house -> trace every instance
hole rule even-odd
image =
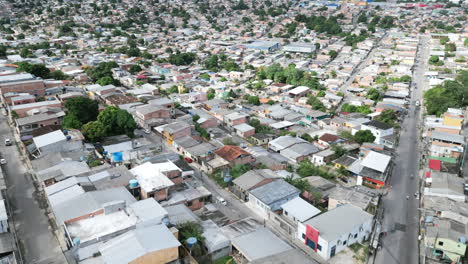
[[[374,142],[378,144],[383,144],[383,138],[387,136],[391,135],[394,133],[393,128],[392,126],[382,122],[376,120],[372,120],[370,121],[362,124],[360,130],[370,130],[375,137],[375,138]]]
[[[319,151],[319,149],[312,144],[311,144],[307,142],[301,142],[303,143],[298,143],[281,150],[280,154],[288,159],[290,163],[295,164],[308,158],[310,155]]]
[[[26,73],[20,73],[16,74],[0,76],[0,93],[3,95],[7,93],[27,93],[36,96],[45,96],[45,82],[41,79],[35,78],[32,74]]]
[[[461,260],[465,258],[466,251],[467,247],[464,242],[456,241],[449,239],[441,238],[437,238],[434,244],[433,253],[434,257],[442,262],[461,263]]]
[[[334,158],[335,156],[335,152],[331,149],[325,149],[325,150],[315,153],[312,155],[311,160],[314,164],[319,166],[324,165],[331,162]]]
[[[210,260],[213,261],[229,255],[231,251],[231,241],[222,233],[220,227],[212,220],[211,219],[201,222],[201,226],[203,230],[202,234],[205,239],[204,243],[207,249],[207,253],[210,257]]]
[[[327,148],[334,144],[336,144],[343,141],[339,136],[328,133],[326,133],[319,137],[318,142],[319,144],[324,146]]]
[[[312,205],[301,198],[297,197],[283,204],[281,207],[283,210],[283,215],[294,223],[304,222],[321,213],[321,211]]]
[[[12,106],[10,107],[10,111],[15,113],[19,117],[25,117],[31,114],[28,114],[31,110],[38,113],[40,108],[51,107],[61,108],[62,107],[62,103],[58,100],[54,100],[50,101],[44,101],[32,103],[23,104]]]
[[[430,153],[431,156],[442,157],[446,157],[459,158],[463,152],[464,148],[465,141],[463,135],[459,135],[435,131],[432,130],[430,140],[431,138]]]
[[[248,49],[260,50],[262,51],[271,52],[276,50],[280,48],[280,43],[275,41],[255,41],[251,43],[244,46]]]
[[[149,162],[146,162],[130,170],[137,180],[140,187],[141,193],[142,198],[145,199],[153,197],[155,200],[160,201],[168,199],[169,188],[175,185],[168,177],[158,170],[158,166]]]
[[[17,132],[22,136],[31,135],[33,131],[39,128],[51,125],[61,125],[65,114],[62,110],[60,112],[49,114],[47,113],[30,116],[19,118],[15,120]]]
[[[238,177],[232,181],[233,184],[229,187],[230,191],[240,199],[247,202],[249,198],[249,191],[258,187],[262,186],[275,180],[278,178],[278,175],[271,170],[267,169],[263,169],[259,170],[251,170]]]
[[[34,145],[31,153],[35,153],[39,156],[49,153],[55,152],[80,150],[83,146],[82,141],[84,138],[82,134],[77,130],[73,130],[68,131],[66,136],[61,130],[56,130],[56,131],[48,133],[44,135],[36,137],[33,137],[33,141]]]
[[[125,264],[129,263],[136,264],[167,263],[177,260],[179,257],[179,247],[182,245],[164,223],[159,225],[155,225],[143,227],[139,227],[134,230],[129,231],[122,235],[118,236],[99,246],[99,250],[103,263],[108,264]]]
[[[314,251],[326,260],[331,258],[352,244],[357,243],[361,243],[369,238],[372,231],[373,216],[359,208],[350,204],[346,204],[312,218],[302,223],[298,223],[298,234],[297,238],[302,241]]]
[[[223,122],[229,127],[231,127],[245,123],[247,123],[249,115],[241,112],[234,112],[224,116],[224,118]]]
[[[255,158],[249,153],[241,148],[237,146],[230,145],[226,145],[214,152],[224,160],[228,161],[231,167],[235,165],[244,164],[249,164],[255,161]]]
[[[369,151],[360,164],[361,168],[357,181],[358,185],[365,185],[369,187],[376,188],[381,188],[385,185],[391,159],[391,156],[390,156],[373,151]]]
[[[288,201],[293,199],[299,197],[300,191],[296,188],[285,181],[281,179],[277,180],[256,188],[250,191],[248,205],[266,219],[270,213],[280,210],[282,205]]]
[[[251,136],[252,142],[253,140],[256,145],[264,145],[268,144],[272,139],[273,141],[273,135],[265,134],[261,133],[257,133]]]
[[[270,141],[268,144],[268,148],[273,151],[278,152],[291,146],[295,144],[302,143],[308,143],[307,141],[300,138],[294,137],[288,135],[286,136],[281,136],[275,139]]]
[[[180,121],[179,121],[177,122],[176,122],[161,126],[156,128],[156,131],[160,132],[163,137],[165,138],[169,145],[172,145],[174,140],[181,138],[186,137],[191,135],[191,127],[188,123]]]
[[[148,105],[142,105],[135,108],[134,118],[137,124],[141,127],[147,129],[151,128],[151,127],[164,121],[171,118],[171,110],[167,108],[159,106],[146,104]]]
[[[218,124],[217,118],[213,116],[206,111],[201,109],[193,109],[188,111],[192,116],[196,116],[200,117],[195,121],[201,127],[205,129],[210,128],[216,127]]]
[[[245,123],[241,123],[243,124],[236,125],[232,127],[236,132],[237,135],[244,138],[248,138],[254,135],[255,133],[255,128]]]
[[[171,192],[170,198],[166,201],[162,202],[163,206],[173,205],[180,204],[185,204],[190,210],[195,211],[200,209],[204,207],[206,203],[211,200],[212,194],[203,186],[199,186],[194,188],[190,187],[179,191],[175,191]]]
[[[360,186],[352,188],[346,188],[338,186],[329,193],[328,198],[328,210],[331,210],[339,206],[346,204],[351,204],[360,208],[372,214],[375,213],[375,209],[377,208],[377,195],[367,190],[360,190],[365,187]]]

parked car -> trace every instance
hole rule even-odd
[[[5,140],[5,146],[11,146],[12,144],[10,139],[8,138],[6,139]]]
[[[7,163],[6,159],[0,159],[0,165],[3,165]]]
[[[184,160],[188,163],[192,163],[193,161],[191,158],[187,157],[185,157]]]

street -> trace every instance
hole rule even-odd
[[[383,203],[384,217],[381,229],[389,235],[382,237],[382,248],[377,254],[376,259],[376,263],[394,264],[418,263],[418,256],[419,254],[418,245],[419,213],[418,208],[419,200],[415,199],[414,194],[418,192],[420,175],[419,170],[420,144],[420,131],[418,127],[421,121],[419,107],[414,106],[417,100],[421,101],[422,93],[424,85],[424,70],[428,55],[427,40],[424,36],[418,54],[413,79],[417,88],[412,90],[411,102],[408,110],[408,114],[401,126],[402,127],[399,144],[395,154],[395,165],[390,182],[391,188],[387,196],[383,196]]]
[[[5,176],[7,187],[7,194],[12,208],[15,225],[20,242],[19,248],[22,252],[24,263],[29,264],[60,264],[67,263],[56,238],[53,234],[44,210],[36,199],[36,190],[32,179],[27,172],[27,168],[23,163],[18,149],[15,144],[7,147],[3,144],[5,138],[9,138],[13,140],[13,136],[8,125],[6,118],[2,115],[0,118],[0,133],[2,136],[2,142],[0,150],[3,158],[7,159],[7,164],[2,166]]]

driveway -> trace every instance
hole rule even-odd
[[[53,234],[45,211],[36,198],[37,194],[33,181],[21,159],[18,149],[15,144],[7,147],[3,145],[5,137],[14,140],[12,135],[5,116],[0,116],[0,125],[1,145],[0,150],[3,157],[7,160],[7,164],[2,167],[4,171],[7,187],[7,195],[12,207],[14,221],[20,243],[20,247],[24,259],[24,263],[29,264],[60,264],[67,263],[56,238]]]

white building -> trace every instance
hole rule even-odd
[[[362,242],[369,239],[372,229],[373,216],[359,208],[350,204],[345,204],[302,223],[298,223],[298,234],[297,238],[302,241],[314,251],[326,260],[330,259],[349,245]]]
[[[370,130],[375,137],[375,139],[374,143],[381,144],[383,144],[383,138],[386,136],[392,135],[394,133],[393,128],[392,126],[382,122],[374,120],[372,120],[361,125],[361,129],[359,130]]]

